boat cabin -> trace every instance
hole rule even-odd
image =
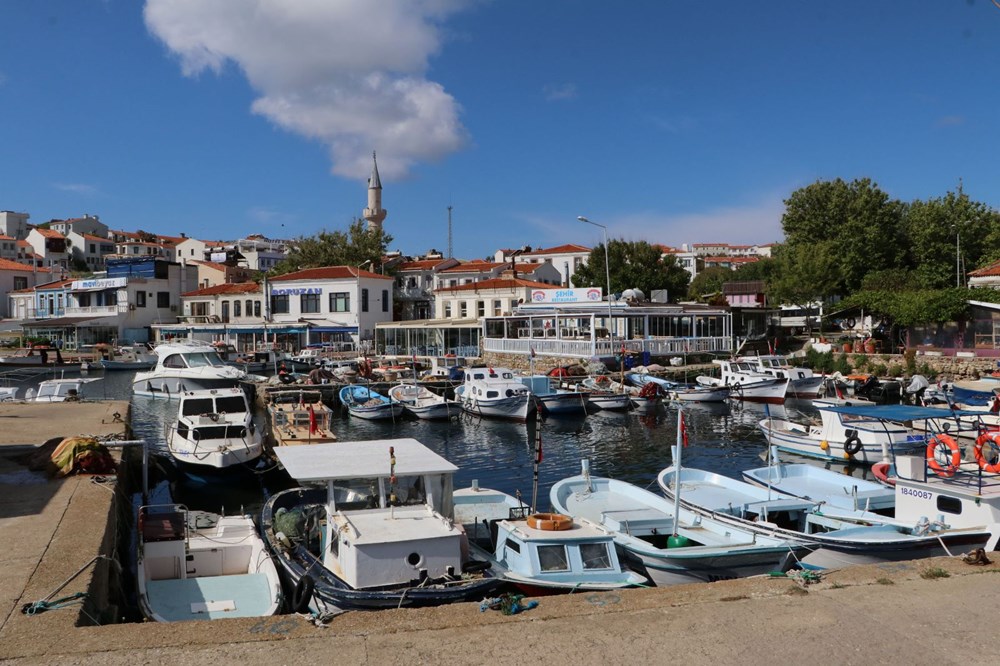
[[[449,517],[453,511],[453,475],[457,467],[412,438],[314,445],[306,447],[278,447],[274,452],[290,476],[302,483],[321,482],[327,484],[326,524],[323,530],[323,565],[354,588],[359,589],[401,584],[459,573],[463,564],[464,533]]]
[[[244,390],[238,388],[185,391],[181,396],[181,401],[178,412],[177,434],[186,440],[196,441],[231,438],[240,439],[246,436],[248,426],[252,432],[255,426],[247,417],[250,410]]]

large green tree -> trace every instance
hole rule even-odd
[[[904,204],[891,198],[869,179],[861,179],[848,182],[838,179],[832,181],[819,181],[793,192],[785,202],[786,210],[782,218],[782,224],[786,239],[785,245],[792,249],[814,247],[821,243],[831,243],[830,247],[835,248],[837,289],[838,293],[849,294],[858,289],[868,271],[902,266],[906,258],[903,223]],[[806,268],[806,262],[796,261],[783,268]],[[808,276],[783,275],[788,280],[803,280]]]
[[[711,266],[699,272],[691,281],[688,291],[688,297],[692,299],[699,300],[705,297],[709,297],[722,291],[723,285],[727,282],[733,281],[735,274],[733,270],[719,266]]]
[[[905,218],[909,252],[909,262],[915,271],[922,287],[930,289],[939,289],[965,285],[965,273],[1000,257],[1000,215],[985,204],[971,201],[963,192],[949,192],[946,196],[925,201],[914,201],[908,205]]]
[[[381,229],[369,230],[364,219],[355,219],[346,231],[320,231],[316,236],[295,238],[290,244],[291,248],[286,257],[272,268],[271,275],[279,275],[304,269],[326,266],[357,266],[365,262],[371,262],[371,269],[378,271],[388,245],[393,239]]]
[[[632,288],[640,289],[648,299],[654,290],[667,290],[669,300],[676,301],[686,295],[690,274],[676,262],[675,256],[670,255],[662,256],[661,250],[643,241],[612,240],[608,242],[608,266],[610,270],[610,287],[613,294]],[[573,275],[572,282],[578,286],[605,287],[607,281],[605,269],[605,245],[601,244],[593,248],[586,264],[580,266]]]

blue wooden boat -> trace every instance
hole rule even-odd
[[[481,601],[503,582],[491,574],[488,562],[471,559],[464,547],[465,535],[452,519],[452,477],[458,468],[415,440],[395,439],[321,444],[305,447],[277,447],[275,454],[290,476],[300,483],[323,485],[290,489],[276,494],[263,507],[261,528],[293,590],[291,608],[298,612],[332,613],[353,610],[430,606],[463,601]]]
[[[491,563],[494,574],[530,595],[576,590],[606,590],[637,586],[649,582],[646,577],[622,565],[612,532],[590,521],[554,514],[533,513],[521,500],[500,491],[480,488],[474,483],[473,487],[456,491],[454,497],[455,521],[464,526],[472,551]]]
[[[385,420],[399,418],[404,409],[403,404],[395,401],[370,389],[369,387],[357,384],[350,384],[342,388],[339,393],[340,401],[349,411],[352,416],[369,420]]]

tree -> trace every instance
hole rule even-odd
[[[688,298],[699,300],[703,297],[716,294],[722,291],[723,284],[733,280],[735,272],[730,269],[717,266],[713,266],[700,271],[691,281],[688,291]]]
[[[830,242],[835,250],[834,274],[837,280],[837,292],[848,295],[858,289],[865,275],[872,269],[896,268],[903,266],[906,258],[903,223],[904,206],[901,202],[891,199],[869,179],[860,179],[849,183],[839,179],[827,182],[817,182],[793,192],[785,202],[786,210],[781,221],[789,248],[811,248],[820,243]],[[783,268],[806,267],[808,262],[796,261]],[[786,281],[804,281],[804,276],[782,276]]]
[[[995,249],[1000,238],[1000,215],[985,204],[971,201],[965,193],[947,193],[945,197],[913,202],[906,208],[905,227],[908,235],[909,263],[914,269],[922,286],[929,289],[943,289],[965,283],[965,273],[1000,256]],[[957,261],[960,251],[961,261]]]
[[[619,293],[630,288],[640,289],[648,298],[654,290],[667,290],[669,300],[675,301],[687,292],[689,273],[677,263],[673,255],[663,256],[660,250],[644,241],[631,242],[611,239],[608,243],[608,265],[610,269],[610,286],[612,293]],[[606,281],[604,244],[593,247],[586,264],[580,266],[573,275],[572,282],[578,286],[605,287]]]
[[[271,269],[270,275],[280,275],[300,270],[325,266],[357,266],[367,261],[372,262],[372,267],[380,267],[388,245],[393,239],[381,229],[368,230],[366,221],[362,219],[355,219],[346,232],[342,231],[329,232],[324,230],[312,237],[299,237],[290,243],[291,248],[285,258]]]

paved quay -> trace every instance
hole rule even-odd
[[[88,477],[28,483],[26,470],[9,456],[24,450],[10,445],[44,441],[58,435],[119,433],[124,424],[114,423],[113,413],[126,414],[124,403],[71,403],[64,405],[0,405],[0,423],[34,424],[19,430],[0,430],[0,662],[16,664],[294,664],[314,662],[356,664],[520,664],[535,660],[553,664],[682,663],[695,664],[723,663],[976,664],[996,663],[989,620],[1000,612],[1000,553],[992,554],[993,565],[973,566],[956,557],[847,569],[829,574],[811,585],[790,578],[763,578],[600,594],[581,593],[541,598],[538,608],[510,617],[469,604],[426,609],[343,614],[322,628],[299,616],[186,623],[89,626],[78,605],[28,616],[19,612],[23,604],[44,599],[101,552],[110,552],[115,532],[107,529],[115,498],[111,488]],[[103,591],[99,567],[91,566],[54,596]]]

